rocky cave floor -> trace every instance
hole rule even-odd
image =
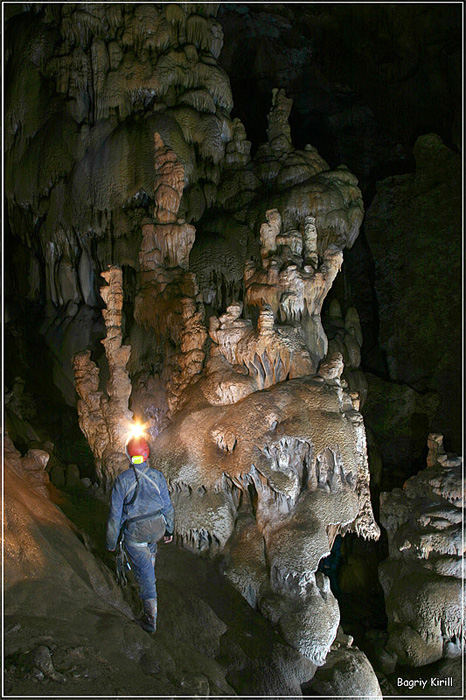
[[[157,634],[152,636],[143,631],[134,619],[142,612],[131,578],[126,589],[119,589],[114,582],[113,556],[103,549],[107,505],[87,491],[61,492],[52,488],[58,507],[77,524],[80,532],[73,532],[63,515],[60,530],[46,526],[50,509],[55,507],[38,494],[28,496],[20,483],[21,503],[16,512],[46,536],[51,554],[45,574],[17,586],[18,611],[5,617],[5,691],[7,695],[61,696],[68,695],[186,695],[275,694],[280,691],[287,675],[290,690],[298,692],[299,655],[290,648],[288,665],[286,644],[259,613],[255,612],[218,572],[215,564],[172,545],[160,546],[157,563],[159,609]],[[78,571],[70,573],[77,550],[81,563]],[[99,568],[102,580],[96,585],[95,573],[89,569]],[[69,585],[74,574],[80,577],[79,585]],[[33,604],[40,600],[41,611]]]
[[[251,608],[221,574],[218,561],[210,561],[172,545],[160,545],[157,561],[159,607],[158,628],[155,637],[145,633],[136,622],[142,611],[131,572],[127,588],[119,588],[114,581],[114,557],[103,549],[107,506],[96,487],[60,490],[48,483],[48,499],[11,468],[7,451],[5,481],[8,488],[7,515],[10,526],[5,546],[20,549],[18,567],[29,571],[18,579],[13,605],[9,604],[5,617],[5,696],[59,696],[223,696],[227,695],[279,697],[295,695],[316,696],[311,683],[305,684],[311,670],[308,661],[295,652],[265,618]],[[398,668],[386,676],[377,667],[376,641],[385,639],[383,596],[376,591],[368,596],[339,594],[343,632],[350,634],[375,667],[384,696],[409,695],[444,695],[443,689],[396,688],[397,678],[433,679],[439,675],[440,663],[417,669]]]

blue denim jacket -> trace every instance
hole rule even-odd
[[[160,509],[166,521],[166,534],[172,534],[174,527],[174,510],[171,502],[165,477],[160,471],[149,467],[146,463],[134,465],[140,483],[138,487],[133,467],[120,474],[115,481],[112,490],[110,511],[107,523],[106,548],[112,551],[116,548],[120,531],[124,523],[128,519],[156,511]],[[138,488],[137,497],[132,504],[128,506],[133,496],[136,488]]]

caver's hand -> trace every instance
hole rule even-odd
[[[173,541],[173,535],[165,535],[163,539],[164,543],[167,544]]]

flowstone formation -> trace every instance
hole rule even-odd
[[[342,375],[358,368],[360,327],[350,313],[345,320],[346,338],[328,340],[321,321],[322,305],[342,264],[344,247],[354,244],[364,212],[356,178],[342,165],[332,171],[313,146],[295,150],[288,121],[292,102],[281,89],[273,90],[267,141],[252,159],[243,124],[228,117],[232,105],[227,78],[215,63],[223,41],[213,6],[146,5],[142,6],[31,8],[10,21],[29,27],[24,45],[37,47],[28,76],[40,94],[45,74],[56,91],[53,113],[37,113],[30,129],[15,108],[24,87],[11,94],[7,160],[33,157],[36,130],[60,117],[75,134],[66,141],[69,156],[59,182],[41,169],[40,183],[49,182],[49,189],[42,193],[35,243],[28,241],[33,263],[42,246],[47,264],[45,293],[52,317],[70,305],[100,307],[96,280],[100,272],[109,284],[102,288],[105,358],[94,356],[84,342],[73,359],[80,425],[94,454],[99,481],[106,490],[126,464],[124,444],[133,415],[145,423],[157,465],[167,477],[176,511],[176,538],[185,548],[221,560],[224,574],[250,603],[279,627],[286,641],[316,666],[322,666],[339,629],[339,609],[327,577],[318,570],[321,559],[329,554],[336,536],[350,531],[368,539],[379,537],[370,502],[366,438],[359,407],[361,396]],[[19,200],[38,218],[35,183],[16,183],[7,194],[12,227],[25,225],[17,217]]]
[[[222,176],[217,189],[216,209],[207,223],[205,232],[200,228],[191,256],[191,267],[196,273],[204,302],[215,309],[224,308],[233,301],[232,292],[239,288],[245,264],[250,258],[261,259],[258,243],[261,236],[261,228],[268,225],[263,235],[273,237],[273,231],[280,229],[275,217],[273,221],[267,221],[266,211],[277,210],[281,219],[280,235],[286,240],[277,242],[288,247],[287,255],[297,257],[297,265],[305,276],[318,275],[318,266],[329,266],[329,258],[336,256],[345,248],[352,246],[358,234],[364,211],[361,193],[357,186],[357,179],[343,164],[332,170],[312,145],[307,144],[303,150],[295,149],[291,140],[288,119],[292,101],[280,90],[274,90],[269,118],[268,142],[260,146],[253,159],[250,155],[250,144],[247,140],[244,128],[238,118],[233,125],[233,137],[227,147]],[[318,295],[315,306],[308,309],[309,317],[316,322],[320,310]],[[216,256],[206,256],[207,242],[216,248]],[[309,332],[323,339],[309,321]],[[214,234],[221,242],[214,243]],[[272,264],[271,275],[277,271]],[[269,249],[265,257],[272,255]]]
[[[213,555],[223,551],[226,575],[249,601],[280,627],[286,639],[317,665],[322,664],[338,629],[339,609],[326,577],[317,571],[320,560],[330,552],[336,534],[352,530],[365,537],[378,537],[378,528],[373,520],[368,491],[369,481],[363,421],[336,376],[328,379],[315,375],[277,383],[267,390],[255,391],[242,400],[222,407],[208,404],[209,378],[197,385],[204,393],[204,401],[198,396],[179,413],[155,442],[157,461],[169,481],[176,512],[176,535],[185,547]]]
[[[318,569],[320,560],[329,554],[336,536],[351,531],[366,538],[378,538],[379,531],[373,517],[370,500],[366,440],[357,391],[350,392],[343,378],[344,360],[335,340],[331,353],[320,317],[322,304],[342,264],[342,248],[354,240],[356,223],[363,214],[354,178],[344,169],[333,175],[315,152],[308,161],[322,173],[319,181],[296,185],[300,178],[287,122],[291,104],[280,91],[274,93],[268,143],[259,157],[286,169],[293,184],[271,198],[277,206],[263,208],[259,199],[247,206],[259,223],[260,262],[243,261],[244,302],[234,299],[223,313],[211,313],[207,329],[203,294],[189,265],[196,229],[179,214],[186,178],[184,165],[158,132],[154,133],[154,216],[143,221],[139,261],[140,271],[134,299],[134,324],[130,335],[133,375],[131,407],[136,406],[153,440],[153,452],[169,483],[176,512],[177,541],[192,551],[222,557],[224,573],[245,598],[280,628],[286,640],[316,666],[323,664],[339,627],[339,609],[328,580]],[[138,381],[148,375],[142,359],[152,336],[163,358],[160,372],[152,375],[152,384]],[[349,365],[357,368],[359,357],[353,346],[360,337],[357,319],[349,314],[345,330],[355,341],[344,346]],[[98,407],[94,419],[104,425],[108,419],[108,407],[94,385],[86,398]],[[100,432],[106,445],[91,444],[100,459],[114,449],[110,433]],[[238,146],[236,165],[250,165],[245,147]],[[86,431],[86,401],[80,401],[81,423]],[[127,378],[126,357],[120,357],[119,370]],[[129,394],[124,393],[122,408],[128,412]],[[109,484],[115,473],[114,466],[105,473]],[[219,299],[210,298],[210,307],[219,308]],[[242,134],[237,123],[235,133],[240,144]],[[78,359],[90,362],[85,352]]]
[[[283,230],[288,209],[268,209],[260,231],[260,267],[246,261],[244,272],[245,302],[234,301],[223,314],[210,316],[208,332],[204,320],[204,307],[194,274],[188,270],[190,249],[195,230],[178,216],[183,180],[183,167],[156,132],[154,139],[156,172],[154,221],[144,223],[140,257],[140,284],[135,299],[135,319],[138,325],[154,331],[165,344],[165,364],[161,377],[170,422],[153,443],[154,454],[169,483],[176,512],[176,538],[186,548],[212,556],[221,555],[225,574],[248,601],[279,626],[286,640],[317,666],[322,665],[338,630],[339,610],[328,580],[318,569],[320,560],[330,553],[336,535],[351,531],[369,539],[380,536],[371,509],[365,430],[358,408],[359,397],[342,378],[344,364],[341,352],[326,353],[328,344],[320,319],[321,306],[342,263],[342,253],[334,241],[319,256],[319,233],[315,216],[305,216],[302,228]],[[145,398],[157,403],[160,395],[145,393]],[[133,386],[132,400],[137,402],[138,386]]]
[[[166,364],[162,375],[166,385],[166,398],[169,416],[175,411],[180,396],[194,378],[202,369],[205,357],[203,348],[207,335],[204,323],[204,312],[195,277],[189,270],[189,257],[195,238],[196,228],[178,216],[185,180],[184,168],[173,150],[165,146],[159,133],[154,133],[154,159],[155,173],[154,196],[155,202],[153,223],[148,220],[142,227],[143,238],[139,255],[141,282],[135,299],[134,316],[140,327],[153,329],[158,342],[163,346]],[[147,406],[140,405],[143,413],[147,413]]]
[[[442,434],[429,434],[427,468],[406,481],[403,488],[381,494],[381,522],[387,531],[389,544],[389,558],[380,565],[380,580],[385,594],[389,634],[387,649],[400,664],[417,667],[432,663],[443,658],[460,660],[464,646],[462,586],[464,549],[462,526],[464,519],[464,495],[462,479],[462,459],[456,455],[445,452]]]
[[[50,349],[56,384],[68,405],[74,405],[75,399],[70,361],[73,355],[102,336],[98,283],[100,272],[115,264],[137,271],[141,229],[154,202],[154,175],[151,145],[157,132],[167,150],[176,152],[184,173],[180,187],[175,186],[168,199],[184,194],[181,215],[196,222],[215,199],[225,147],[231,138],[232,122],[229,115],[233,103],[228,77],[216,62],[223,44],[222,28],[215,18],[216,4],[96,4],[70,3],[61,5],[11,3],[6,7],[5,58],[6,85],[5,159],[8,230],[15,242],[12,276],[17,278],[23,297],[34,303],[45,304],[45,318],[40,328]],[[166,210],[156,204],[156,226],[171,223],[172,206]],[[177,245],[169,254],[182,257],[182,249]],[[168,164],[160,165],[161,174]],[[159,160],[166,158],[161,150]]]
[[[316,365],[327,353],[327,339],[322,327],[320,316],[322,304],[343,262],[342,251],[332,244],[325,251],[320,265],[317,250],[317,231],[314,217],[305,217],[302,234],[296,229],[282,232],[282,221],[279,211],[275,209],[266,212],[267,223],[261,225],[261,269],[256,271],[252,262],[245,271],[245,301],[249,307],[268,305],[275,316],[285,325],[300,324],[304,335],[303,339]]]

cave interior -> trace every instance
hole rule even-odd
[[[462,209],[463,3],[3,3],[4,156],[3,277],[4,384],[4,696],[218,696],[311,697],[458,696],[464,692],[462,579],[464,506],[462,470]],[[156,568],[159,603],[158,632],[152,637],[137,624],[142,609],[132,571],[126,589],[115,583],[113,554],[105,551],[105,527],[113,482],[128,466],[124,445],[133,422],[143,423],[151,449],[151,466],[165,474],[175,510],[175,542],[159,547]]]

